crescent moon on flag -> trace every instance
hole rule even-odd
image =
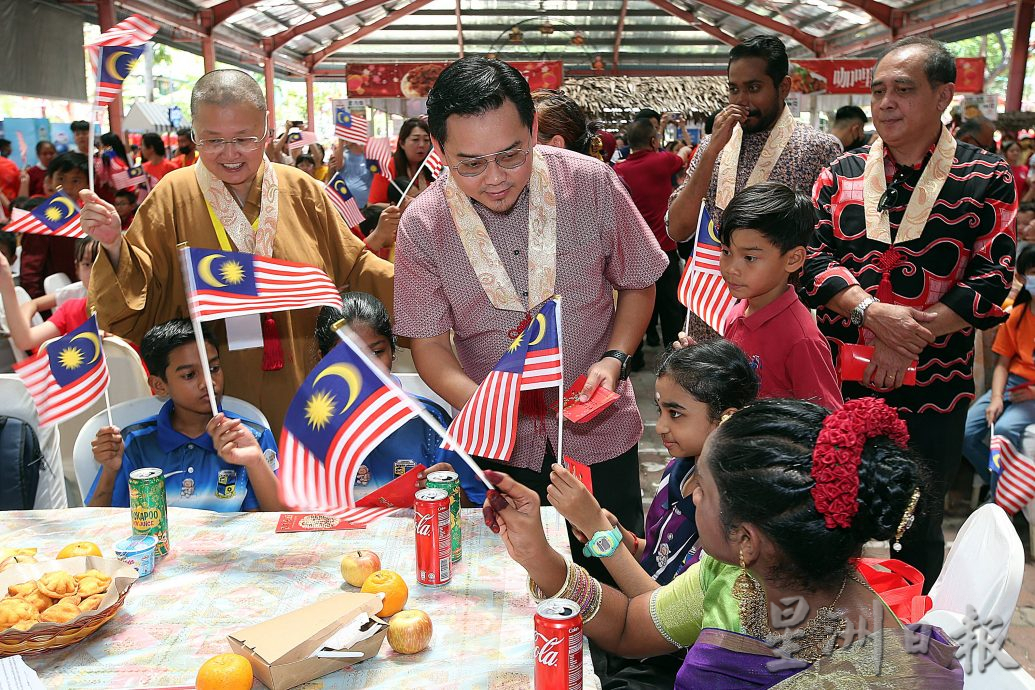
[[[348,124],[348,118],[347,113],[343,110],[339,110],[337,114],[337,120],[339,124]]]
[[[343,196],[352,196],[347,186],[343,180],[339,179],[334,183],[334,188],[336,192]]]
[[[226,287],[226,283],[221,282],[216,278],[212,272],[211,264],[215,260],[224,256],[221,254],[214,254],[203,257],[199,262],[197,269],[199,277],[205,282],[211,286],[216,287]]]
[[[529,347],[535,346],[542,341],[546,333],[546,323],[544,315],[541,313],[536,316],[535,323],[537,324],[538,330],[537,334],[534,340],[529,343]]]
[[[708,231],[709,235],[713,241],[717,244],[722,244],[717,234],[714,220],[709,219],[708,227]]]
[[[119,58],[124,55],[132,55],[132,53],[125,51],[116,51],[109,56],[106,62],[106,69],[112,76],[121,81],[124,81],[132,69],[133,61],[130,61],[125,74],[119,73],[117,68]]]
[[[89,332],[84,332],[72,338],[70,342],[83,338],[88,340],[94,345],[94,354],[92,359],[86,365],[92,364],[98,360],[101,348],[98,337],[95,333]]]
[[[338,376],[344,381],[348,389],[349,393],[347,401],[342,409],[342,413],[346,412],[353,404],[356,400],[362,388],[362,378],[359,372],[353,365],[341,363],[331,365],[317,376],[313,382],[313,386],[326,376]]]
[[[55,198],[52,203],[51,207],[62,206],[68,211],[62,217],[62,219],[69,218],[76,212],[76,208],[72,201],[63,195]]]

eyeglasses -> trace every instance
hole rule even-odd
[[[904,170],[899,170],[895,175],[878,201],[877,212],[882,213],[898,205],[900,195],[904,184],[908,176],[908,172]]]
[[[494,160],[499,167],[505,169],[515,169],[524,164],[531,149],[527,148],[514,148],[508,150],[476,157],[461,159],[451,167],[460,175],[466,177],[474,177],[484,173],[488,166],[490,160]]]
[[[196,134],[192,129],[191,134],[191,140],[194,142],[198,149],[215,153],[224,151],[227,145],[231,145],[239,151],[244,152],[254,151],[260,147],[267,137],[267,133],[260,137],[237,137],[230,139],[217,138],[197,140]]]

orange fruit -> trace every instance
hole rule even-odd
[[[249,661],[241,655],[230,653],[223,653],[215,656],[207,660],[200,668],[196,678],[196,690],[250,690],[253,683],[253,672]]]
[[[102,557],[101,551],[95,543],[83,541],[84,542],[74,542],[64,547],[58,554],[56,558],[59,559],[71,558],[81,556],[91,556]]]
[[[402,610],[408,600],[408,588],[405,582],[399,574],[390,570],[378,570],[368,576],[362,586],[361,591],[365,593],[384,593],[383,608],[376,614],[382,617],[388,617]]]

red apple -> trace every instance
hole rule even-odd
[[[381,564],[379,556],[371,550],[357,550],[348,552],[341,558],[341,574],[348,584],[358,587],[362,586],[369,575],[381,569]]]
[[[429,645],[433,632],[431,619],[426,613],[420,610],[413,609],[401,611],[392,616],[389,622],[387,634],[388,642],[394,651],[404,654],[413,654],[423,651]]]

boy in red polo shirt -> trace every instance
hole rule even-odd
[[[820,332],[810,311],[799,299],[789,280],[799,274],[805,258],[805,247],[816,225],[812,200],[782,184],[767,182],[748,187],[735,195],[722,215],[719,233],[722,250],[720,265],[722,275],[732,295],[740,300],[730,311],[723,335],[746,353],[760,379],[759,398],[792,398],[814,402],[832,410],[841,408],[843,401],[829,346]]]

